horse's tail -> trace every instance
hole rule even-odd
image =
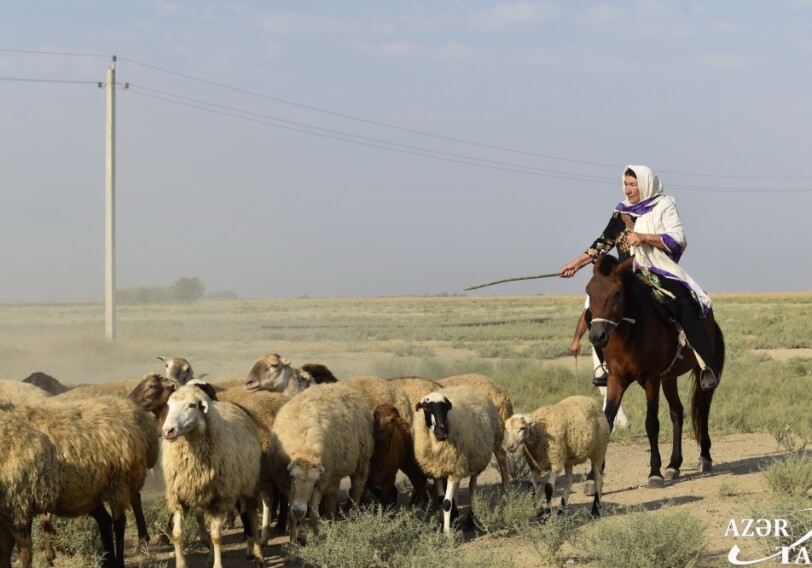
[[[694,435],[696,443],[701,445],[700,439],[701,433],[700,420],[703,415],[707,421],[713,395],[716,389],[705,391],[699,386],[700,382],[701,370],[697,365],[692,372],[693,376],[691,414]],[[726,347],[723,334],[718,324],[714,321],[714,355],[719,368],[719,380],[721,380],[722,372],[724,368]]]

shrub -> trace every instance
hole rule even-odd
[[[768,488],[776,495],[800,496],[805,495],[812,486],[812,458],[804,452],[790,454],[783,459],[772,463],[762,469]]]
[[[513,566],[510,560],[493,552],[475,547],[468,549],[461,548],[462,536],[456,532],[449,538],[439,531],[435,515],[424,510],[406,508],[395,511],[382,509],[378,506],[362,510],[352,510],[336,522],[321,521],[318,535],[308,534],[306,547],[294,542],[285,546],[292,559],[301,562],[304,566],[318,568],[376,568],[384,566],[388,568],[499,568]]]
[[[629,514],[608,517],[594,524],[586,539],[585,547],[588,554],[599,568],[648,568],[652,566],[663,568],[690,568],[697,565],[707,545],[704,534],[705,524],[688,512],[672,506],[659,511],[632,510]]]

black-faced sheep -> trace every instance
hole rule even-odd
[[[500,423],[501,428],[505,422],[513,413],[513,404],[506,390],[501,386],[486,376],[479,374],[464,374],[449,377],[439,380],[438,383],[446,387],[465,385],[472,387],[489,397],[496,407]],[[506,458],[502,459],[497,455],[496,457],[501,476],[501,480],[503,489],[507,489],[509,482],[509,475]],[[502,456],[506,456],[503,452]]]
[[[359,502],[365,488],[374,444],[372,436],[372,413],[367,402],[356,390],[340,381],[311,388],[292,398],[279,412],[272,431],[272,467],[276,484],[287,494],[290,503],[288,521],[291,540],[298,539],[298,524],[304,517],[310,505],[310,518],[315,531],[317,527],[319,504],[324,496],[328,518],[335,518],[337,507],[337,495],[341,479],[349,475],[351,481],[350,498],[355,505]]]
[[[245,506],[248,533],[247,552],[259,566],[264,564],[257,536],[256,501],[260,471],[261,448],[258,430],[254,422],[245,411],[232,403],[213,401],[198,385],[188,384],[179,388],[168,400],[169,409],[163,426],[162,463],[165,480],[167,505],[174,518],[172,537],[175,548],[176,568],[185,568],[186,564],[181,545],[184,516],[190,508],[205,512],[210,517],[211,543],[210,561],[215,568],[222,568],[221,551],[221,526],[226,516],[239,501]]]
[[[191,365],[188,360],[182,357],[167,357],[157,356],[155,357],[165,363],[166,375],[167,378],[176,382],[180,386],[185,384],[194,378],[194,372]]]
[[[58,474],[57,478],[58,498],[48,513],[59,516],[74,517],[89,514],[97,521],[105,553],[104,567],[123,567],[124,547],[125,514],[143,485],[149,468],[157,462],[159,449],[154,418],[127,399],[114,397],[99,397],[92,400],[61,400],[61,395],[47,399],[39,404],[14,407],[13,413],[49,437],[57,452]],[[49,518],[43,522],[46,558],[50,563],[55,559],[50,536],[52,529]],[[109,506],[112,516],[104,508],[105,503]]]
[[[55,378],[45,373],[36,371],[21,381],[23,382],[35,386],[43,390],[51,396],[57,395],[65,392],[73,388],[73,385],[67,385],[62,383]]]
[[[546,471],[550,471],[545,485],[546,507],[543,513],[549,513],[557,474],[564,470],[566,474],[566,484],[561,501],[562,511],[565,507],[571,490],[573,466],[590,460],[594,472],[596,489],[591,514],[599,515],[602,484],[601,468],[605,457],[609,438],[609,427],[605,416],[597,402],[586,396],[573,396],[565,399],[556,404],[542,407],[530,414],[516,414],[507,420],[505,426],[507,434],[507,450],[512,453],[522,447],[528,464],[533,474],[533,483],[539,495],[540,475]]]
[[[11,405],[3,403],[0,407],[0,451],[0,568],[10,568],[12,551],[15,541],[18,547],[21,568],[32,568],[32,546],[31,537],[32,523],[35,516],[53,509],[58,496],[58,465],[55,447],[49,438],[26,421],[9,412]]]
[[[250,391],[259,390],[264,390],[281,393],[291,397],[295,396],[309,387],[311,383],[311,377],[305,373],[298,373],[291,365],[289,360],[276,354],[269,354],[262,357],[254,364],[245,381],[245,388]]]
[[[378,496],[383,506],[396,505],[398,495],[395,483],[398,470],[403,471],[409,479],[414,489],[412,503],[416,504],[425,501],[427,496],[426,477],[416,462],[410,424],[401,417],[396,407],[390,404],[381,404],[374,410],[373,417],[374,450],[370,463],[370,471],[367,483],[370,490]]]
[[[473,497],[478,475],[488,467],[492,454],[504,460],[503,427],[499,421],[496,409],[491,399],[472,387],[458,386],[445,388],[427,395],[417,404],[416,410],[423,410],[423,417],[416,416],[413,425],[413,434],[416,460],[423,472],[436,480],[447,479],[447,486],[442,504],[444,533],[449,534],[451,530],[451,517],[456,508],[454,499],[460,483],[464,478],[469,478],[469,495]],[[469,524],[474,520],[469,508]],[[441,490],[438,482],[437,491]]]
[[[218,400],[230,402],[245,410],[258,427],[263,456],[260,471],[260,483],[263,505],[263,514],[261,526],[261,543],[266,543],[271,534],[270,528],[271,514],[274,509],[272,503],[278,503],[280,510],[280,516],[278,520],[278,529],[283,530],[286,524],[287,506],[287,499],[278,490],[274,490],[272,473],[270,468],[271,436],[273,425],[280,410],[291,398],[280,393],[261,391],[248,392],[242,385],[217,393]]]

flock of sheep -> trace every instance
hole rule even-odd
[[[271,520],[293,540],[300,539],[299,525],[307,518],[316,532],[320,515],[335,519],[340,481],[350,478],[349,498],[353,506],[373,497],[385,505],[397,505],[399,491],[394,481],[399,470],[410,480],[412,503],[433,503],[429,479],[443,514],[443,531],[450,533],[456,512],[456,495],[461,482],[468,479],[469,496],[473,496],[478,477],[495,457],[504,489],[509,483],[506,453],[523,449],[539,497],[542,474],[548,472],[540,514],[549,513],[557,473],[566,472],[566,484],[560,506],[565,507],[572,485],[572,466],[589,460],[596,475],[593,514],[599,514],[602,467],[610,430],[599,404],[589,397],[572,397],[529,414],[515,414],[506,390],[482,374],[459,375],[435,381],[417,377],[336,379],[324,365],[310,364],[295,369],[287,359],[273,353],[259,359],[245,379],[207,383],[196,377],[187,359],[164,356],[165,373],[103,384],[67,387],[40,373],[23,382],[0,381],[0,511],[0,568],[10,568],[15,543],[22,568],[30,568],[32,560],[31,526],[36,515],[41,515],[47,561],[53,561],[51,515],[74,517],[90,514],[97,522],[104,551],[103,568],[124,566],[125,511],[132,506],[141,547],[149,541],[139,494],[149,470],[159,463],[165,479],[177,568],[186,566],[181,544],[184,516],[193,512],[204,531],[214,568],[221,568],[221,528],[225,519],[237,509],[245,531],[247,556],[263,566],[262,546],[271,536]],[[465,523],[473,522],[471,507]],[[262,522],[256,516],[261,504]]]

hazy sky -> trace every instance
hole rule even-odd
[[[405,295],[450,292],[494,279],[557,271],[599,235],[622,194],[621,171],[627,163],[650,165],[677,200],[689,243],[681,264],[710,292],[812,290],[810,213],[812,209],[812,0],[563,2],[395,1],[103,2],[56,0],[3,2],[0,37],[0,301],[104,300],[104,90],[96,87],[117,55],[117,278],[119,287],[171,285],[178,277],[199,277],[208,291],[231,290],[242,298]],[[491,287],[471,294],[581,293],[591,272],[587,267],[571,280],[549,279]]]

